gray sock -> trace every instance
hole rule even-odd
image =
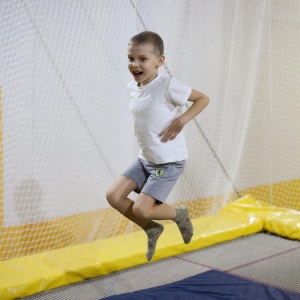
[[[187,244],[190,242],[193,236],[193,231],[194,231],[192,223],[189,217],[188,211],[187,207],[183,206],[177,206],[179,207],[175,207],[176,211],[176,217],[173,219],[176,223],[181,233],[184,243]]]
[[[161,224],[151,220],[146,226],[146,227],[143,228],[146,233],[148,237],[148,249],[146,255],[147,260],[150,261],[152,258],[155,252],[156,248],[156,244],[158,239],[162,233],[164,229],[164,226]]]

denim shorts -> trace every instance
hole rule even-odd
[[[137,185],[136,193],[143,193],[148,195],[155,199],[161,203],[165,202],[165,201],[173,188],[177,180],[182,173],[184,169],[185,161],[174,162],[165,164],[154,164],[145,160],[138,158],[133,164],[122,173],[122,175],[126,176],[133,180]]]

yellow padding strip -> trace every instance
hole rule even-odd
[[[265,221],[265,230],[266,230],[272,233],[277,234],[284,237],[297,240],[300,240],[300,212],[283,212],[281,214],[266,220]]]
[[[59,249],[0,262],[0,290],[1,300],[8,300],[26,296],[93,277],[106,274],[139,265],[147,263],[145,256],[146,248],[146,236],[142,230],[124,235],[89,243]],[[277,208],[258,201],[250,196],[246,196],[222,208],[219,214],[193,219],[195,230],[193,241],[188,245],[183,244],[179,231],[174,223],[165,225],[165,231],[159,240],[156,252],[153,261],[176,255],[258,232],[264,229],[264,223],[268,224],[277,218],[282,213],[287,216],[288,210]],[[297,228],[300,221],[295,218],[295,222]],[[293,211],[292,216],[300,216]]]
[[[287,238],[292,239],[300,240],[300,212],[295,210],[277,207],[273,205],[268,204],[267,202],[259,201],[249,195],[246,196],[227,205],[223,210],[228,210],[232,212],[241,213],[239,212],[249,213],[250,218],[252,216],[261,219],[264,223],[264,229],[270,232]]]

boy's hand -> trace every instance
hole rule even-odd
[[[182,130],[184,126],[179,116],[178,118],[174,119],[170,125],[159,134],[159,137],[162,137],[161,141],[164,143],[165,143],[170,140],[174,140],[177,136]]]
[[[194,103],[188,108],[188,110],[179,117],[173,120],[173,122],[165,129],[159,134],[159,137],[163,136],[162,137],[161,141],[164,143],[170,140],[174,140],[176,137],[181,131],[186,124],[195,117],[206,107],[209,102],[210,101],[208,97],[200,92],[195,90],[192,90],[188,100]]]

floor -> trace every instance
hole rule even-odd
[[[300,300],[300,242],[286,239],[266,233],[258,233],[188,253],[125,270],[105,276],[86,280],[82,282],[63,287],[50,291],[23,298],[27,300],[53,300],[58,299],[69,300],[99,300],[111,295],[124,293],[166,284],[173,282],[204,272],[211,270],[217,270],[282,289],[290,291],[299,294]]]

